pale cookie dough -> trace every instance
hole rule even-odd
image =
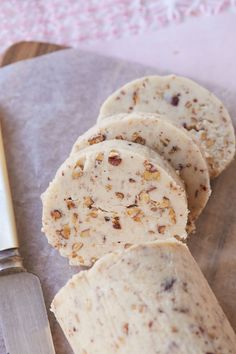
[[[87,131],[86,133],[79,137],[73,147],[71,154],[80,150],[90,145],[96,144],[104,140],[117,139],[122,139],[145,145],[156,151],[166,159],[179,173],[184,182],[188,200],[188,207],[190,211],[189,218],[190,223],[195,221],[205,206],[211,193],[208,170],[206,162],[199,148],[188,134],[184,130],[177,127],[169,122],[158,114],[135,112],[129,114],[125,113],[116,115],[109,117]]]
[[[137,144],[119,140],[110,140],[87,148],[70,156],[60,168],[47,190],[42,196],[43,208],[43,230],[51,244],[59,250],[62,256],[68,257],[72,265],[91,265],[96,259],[109,252],[128,247],[133,244],[169,237],[186,238],[186,226],[188,214],[186,195],[180,179],[172,168],[157,153],[146,147]]]
[[[205,354],[235,354],[236,342],[235,334],[207,282],[186,246],[179,242],[166,240],[132,247],[120,254],[110,254],[103,257],[90,270],[74,275],[55,297],[51,307],[75,354]]]
[[[138,111],[149,112],[164,114],[175,124],[185,128],[198,143],[205,155],[208,165],[210,176],[215,177],[220,174],[233,159],[235,152],[235,138],[233,126],[229,114],[221,101],[210,92],[196,83],[186,78],[173,75],[167,76],[156,76],[144,77],[128,83],[119,89],[109,97],[103,104],[100,110],[99,121],[109,116],[117,113]]]

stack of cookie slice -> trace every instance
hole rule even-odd
[[[97,259],[102,258],[92,269],[75,276],[57,296],[52,307],[76,353],[188,353],[187,348],[197,335],[202,344],[193,353],[222,352],[216,347],[225,345],[227,334],[230,338],[226,353],[230,353],[234,340],[231,328],[209,289],[186,247],[182,243],[195,228],[195,222],[204,208],[211,193],[210,178],[218,176],[233,158],[235,150],[234,130],[228,112],[215,96],[199,85],[187,79],[171,75],[164,77],[153,76],[139,79],[129,83],[111,95],[102,105],[97,124],[77,139],[68,158],[58,170],[55,177],[42,197],[43,205],[43,229],[50,243],[60,251],[61,255],[68,257],[72,265],[91,266]],[[194,282],[204,284],[193,305],[194,311],[187,309],[183,312],[185,297],[188,304],[195,289]],[[181,327],[187,335],[186,343],[181,346],[183,334],[177,328],[173,335],[178,340],[172,340],[171,329],[175,327],[181,316]],[[210,323],[215,322],[217,341],[210,340]],[[137,337],[144,325],[146,352]],[[132,307],[144,306],[145,311],[131,311]],[[209,299],[209,306],[203,310],[203,298]],[[222,319],[226,324],[223,333],[219,330]],[[95,276],[101,280],[102,287],[96,286]],[[210,322],[206,322],[203,312],[209,315]],[[98,337],[102,332],[106,333],[104,340]],[[86,308],[86,301],[92,304],[90,310]],[[97,318],[89,330],[89,322]],[[167,296],[163,306],[163,296],[167,292]],[[75,317],[81,318],[75,326]],[[149,329],[145,327],[146,320],[150,324]],[[131,272],[132,282],[127,281]],[[106,256],[110,252],[120,254]],[[82,336],[83,331],[87,331],[87,336]],[[218,318],[213,312],[219,311]],[[116,329],[116,319],[120,325]],[[138,263],[132,260],[138,257]],[[187,272],[181,272],[185,266]],[[155,296],[155,285],[158,290]],[[68,301],[63,300],[68,295]],[[165,341],[165,336],[171,338]]]

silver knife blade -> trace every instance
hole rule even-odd
[[[39,280],[35,275],[25,272],[18,273],[0,276],[0,303],[1,323],[3,335],[7,352],[10,354],[55,354],[48,320],[41,287]]]

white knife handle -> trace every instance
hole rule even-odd
[[[0,251],[19,247],[16,228],[12,201],[7,169],[5,156],[2,136],[1,127],[0,125]]]

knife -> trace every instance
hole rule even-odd
[[[7,354],[55,354],[51,333],[41,287],[39,280],[35,275],[29,273],[24,269],[23,260],[19,252],[19,246],[9,183],[6,163],[2,135],[0,126],[0,317],[1,327]]]

